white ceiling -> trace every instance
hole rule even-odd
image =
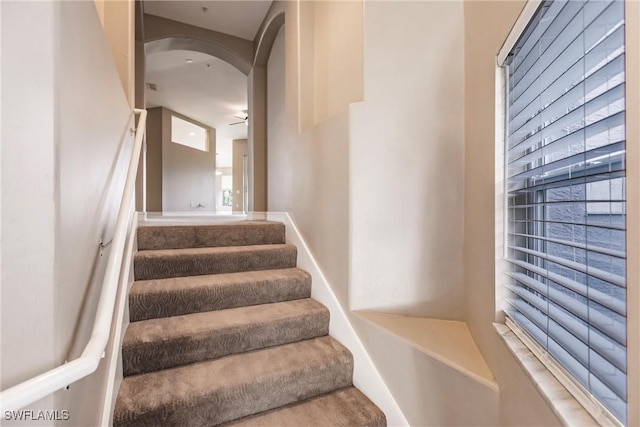
[[[243,124],[230,126],[231,123],[240,121],[236,116],[245,116],[247,108],[247,77],[238,70],[222,60],[206,54],[190,51],[166,51],[146,55],[146,82],[156,84],[157,91],[146,90],[146,99],[147,107],[163,106],[216,129],[216,149],[219,167],[232,167],[232,140],[247,138],[247,126]],[[192,63],[187,63],[186,59],[191,59]]]
[[[230,1],[220,1],[216,0],[200,1],[184,0],[176,1],[154,0],[144,0],[144,12],[150,14],[217,31],[246,39],[253,40],[273,0],[260,0],[248,1],[244,0]],[[203,12],[203,8],[208,9]]]

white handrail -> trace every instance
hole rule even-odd
[[[131,157],[113,239],[111,244],[112,248],[109,255],[93,328],[90,339],[80,357],[12,387],[0,392],[0,413],[19,409],[61,389],[78,380],[93,373],[97,368],[105,350],[109,338],[120,273],[120,267],[124,250],[128,225],[133,209],[132,205],[136,178],[142,142],[146,127],[147,111],[142,109],[134,109],[134,113],[140,114]]]

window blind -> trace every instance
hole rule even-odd
[[[624,424],[627,416],[626,248],[625,127],[625,83],[624,2],[618,0],[598,1],[551,1],[543,2],[507,57],[505,65],[507,96],[506,126],[507,258],[511,267],[507,273],[506,314],[540,344],[587,390]]]

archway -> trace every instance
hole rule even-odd
[[[267,145],[266,66],[275,37],[285,21],[284,2],[275,1],[266,16],[254,42],[226,34],[151,15],[144,14],[142,18],[144,22],[144,31],[136,34],[139,39],[136,53],[141,55],[171,50],[189,50],[208,54],[229,63],[246,75],[248,82],[248,114],[249,118],[248,139],[249,178],[248,193],[248,211],[267,211]],[[145,61],[137,61],[136,84],[137,92],[144,91],[144,66],[138,66]]]

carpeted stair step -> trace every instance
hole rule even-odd
[[[199,275],[228,273],[261,270],[291,268],[296,266],[297,249],[294,245],[278,244],[203,248],[173,249],[138,251],[134,256],[134,271],[136,280],[146,280]]]
[[[230,355],[299,341],[327,335],[329,327],[329,312],[322,304],[310,299],[291,301],[193,314],[169,318],[153,319],[130,324],[125,335],[122,348],[123,368],[125,376],[145,373],[218,358]]]
[[[271,427],[330,426],[371,427],[383,427],[387,425],[385,414],[361,392],[356,387],[349,387],[298,403],[292,404],[225,424],[224,427]]]
[[[140,226],[137,231],[138,250],[176,249],[210,247],[259,245],[268,244],[285,244],[285,227],[283,223],[267,221],[239,221],[230,223],[207,225],[148,226]]]
[[[311,276],[305,271],[295,268],[257,271],[138,281],[132,285],[129,295],[130,322],[163,317],[176,316],[193,313],[307,298],[311,296]]]
[[[228,357],[145,374],[127,377],[122,381],[114,412],[114,426],[212,426],[325,394],[351,385],[353,359],[349,351],[329,336],[326,336]]]

